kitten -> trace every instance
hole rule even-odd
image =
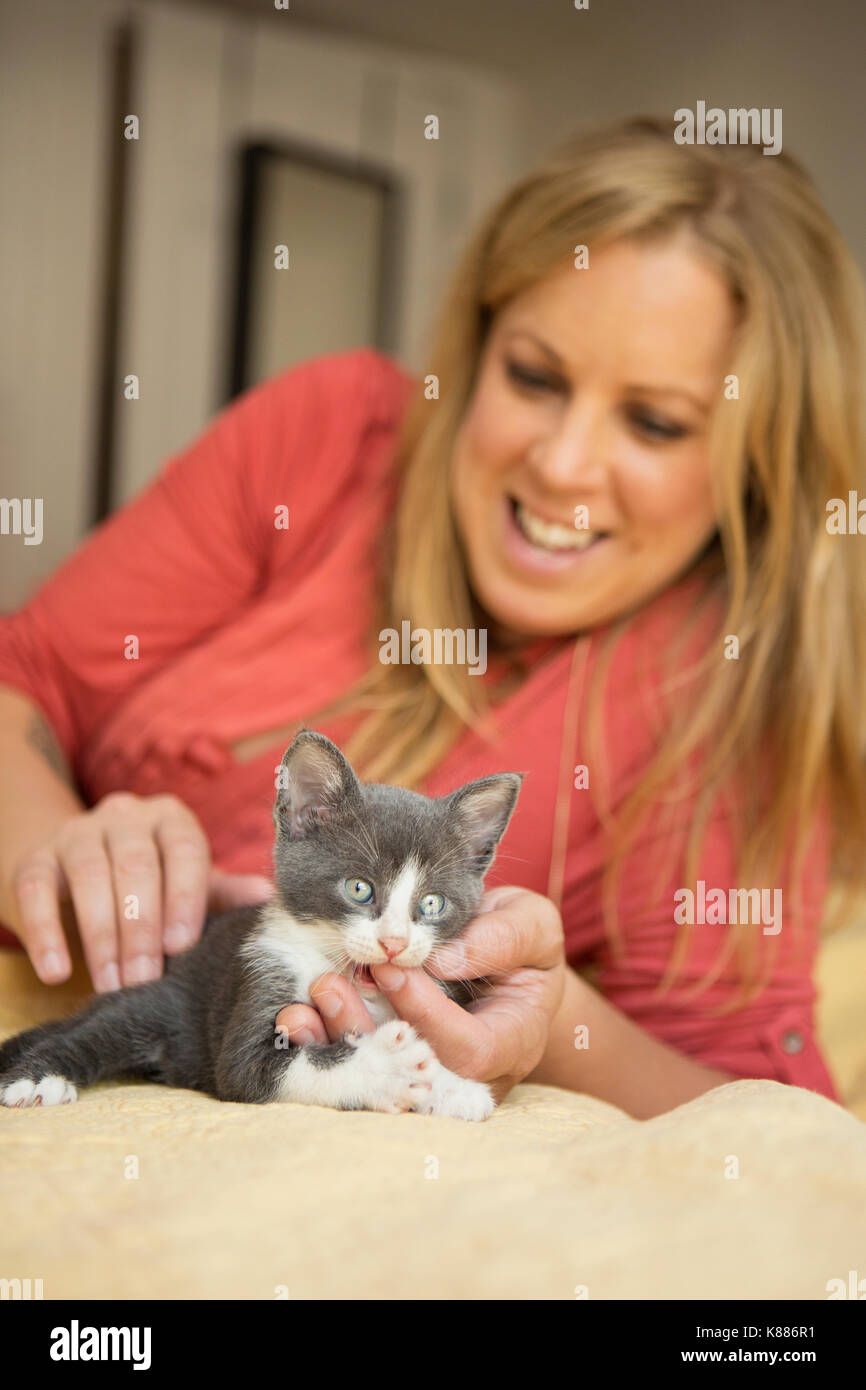
[[[207,921],[201,941],[184,955],[168,959],[161,979],[100,996],[70,1019],[31,1028],[0,1045],[0,1103],[6,1106],[50,1105],[77,1100],[77,1088],[102,1079],[129,1076],[200,1090],[222,1100],[259,1103],[284,1101],[395,1113],[410,1110],[473,1120],[485,1120],[495,1107],[488,1086],[450,1073],[408,1023],[401,1021],[375,984],[369,966],[389,960],[399,966],[420,967],[437,945],[459,935],[476,913],[484,878],[516,804],[523,774],[506,773],[484,777],[436,800],[405,789],[360,781],[338,748],[322,734],[303,729],[286,749],[276,781],[274,862],[276,893],[267,903],[235,909]],[[358,989],[377,1026],[370,1034],[348,1034],[330,1045],[296,1045],[274,1027],[277,1012],[290,1002],[310,1003],[309,985],[326,970],[344,974]],[[471,984],[437,981],[449,996],[465,1006],[473,995]]]

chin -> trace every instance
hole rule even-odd
[[[513,586],[504,583],[500,586],[475,586],[475,591],[486,614],[508,632],[530,639],[571,635],[602,621],[587,605],[575,603],[572,607],[561,606],[538,593],[523,591],[515,592]]]

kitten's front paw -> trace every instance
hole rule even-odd
[[[380,1026],[375,1032],[359,1035],[347,1034],[346,1039],[356,1050],[354,1062],[359,1071],[358,1088],[360,1098],[365,1108],[390,1113],[398,1113],[415,1110],[426,1111],[429,1107],[433,1069],[436,1064],[435,1055],[427,1042],[418,1036],[409,1024],[400,1020],[392,1020]]]
[[[435,1079],[429,1102],[429,1113],[469,1121],[484,1121],[494,1112],[495,1104],[488,1086],[483,1083],[461,1077],[441,1067]]]
[[[0,1082],[0,1104],[7,1107],[18,1108],[43,1105],[48,1106],[69,1103],[77,1100],[77,1088],[64,1077],[54,1074],[46,1075],[35,1081],[30,1079],[22,1078],[4,1085]]]

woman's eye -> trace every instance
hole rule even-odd
[[[555,383],[547,376],[535,372],[510,359],[506,364],[507,376],[518,385],[533,391],[542,391],[548,389],[555,389]]]
[[[646,437],[654,441],[667,441],[683,438],[689,433],[688,429],[674,422],[666,420],[645,410],[630,411],[628,417],[632,425]],[[532,370],[513,360],[508,359],[506,363],[507,375],[514,383],[526,390],[537,393],[560,390],[560,384],[557,379]]]
[[[374,893],[372,885],[367,881],[360,878],[349,878],[344,881],[344,887],[348,897],[354,902],[361,904],[367,904],[372,900]]]
[[[675,423],[663,420],[651,414],[642,411],[632,412],[630,417],[632,424],[642,433],[651,439],[660,440],[670,440],[683,438],[688,432],[685,428]]]
[[[422,898],[419,904],[419,909],[423,917],[434,917],[440,915],[444,909],[447,901],[441,893],[429,893]]]

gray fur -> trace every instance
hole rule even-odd
[[[286,1046],[274,1031],[277,1012],[300,995],[290,964],[254,968],[249,952],[262,928],[262,905],[243,907],[207,920],[200,943],[182,956],[168,959],[162,979],[97,997],[72,1018],[35,1027],[0,1045],[0,1093],[14,1081],[60,1075],[79,1088],[107,1078],[133,1077],[199,1090],[225,1101],[264,1103],[274,1099],[286,1068],[303,1052],[315,1068],[333,1068],[350,1059],[354,1048],[344,1040],[321,1047]],[[392,883],[411,856],[425,868],[419,892],[441,892],[449,906],[434,928],[437,942],[455,938],[474,917],[486,872],[514,809],[522,777],[511,773],[482,778],[445,797],[430,799],[405,789],[360,782],[338,748],[321,734],[303,729],[285,751],[274,809],[276,902],[300,923],[329,923],[338,928],[360,909],[340,896],[340,883],[355,876],[383,885]],[[441,986],[459,1003],[469,1002],[472,987],[458,983]]]

